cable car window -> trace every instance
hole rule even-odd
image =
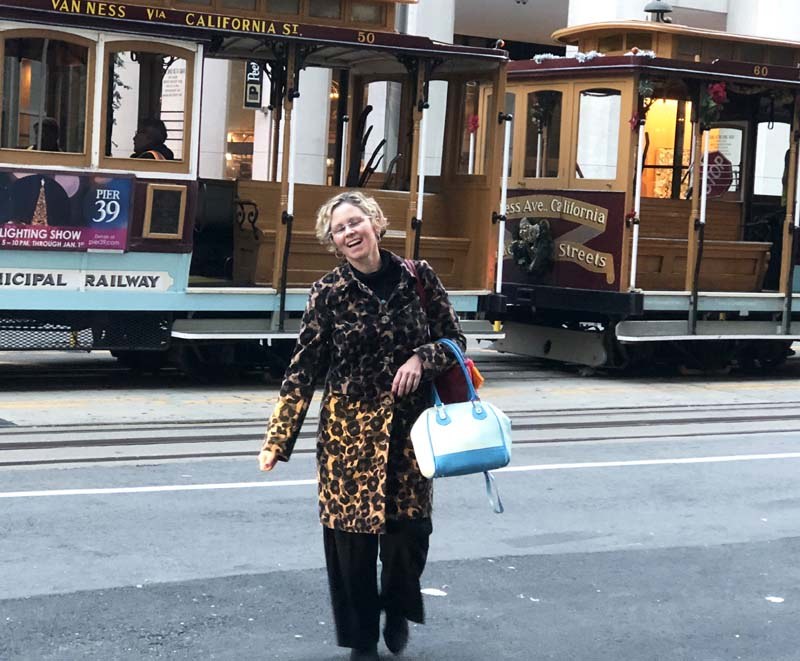
[[[426,158],[425,165],[425,174],[432,177],[441,175],[444,144],[445,124],[446,116],[442,113],[426,113],[424,120],[427,124],[425,128],[426,140],[422,147],[425,151]],[[448,93],[448,83],[444,81],[431,81],[429,88],[429,103],[432,108],[446,108]]]
[[[353,1],[351,5],[351,17],[354,22],[379,25],[383,23],[383,12],[384,8],[379,5],[364,3],[366,2],[357,2]]]
[[[646,33],[635,32],[626,34],[626,49],[630,50],[635,47],[641,50],[652,50],[652,34]]]
[[[591,89],[580,92],[579,109],[576,174],[577,178],[611,180],[616,179],[620,121],[621,91],[612,89]]]
[[[0,146],[7,149],[25,149],[54,152],[85,153],[88,56],[88,48],[80,45],[51,39],[21,38],[5,40],[3,79],[2,134]]]
[[[159,161],[184,160],[184,133],[186,128],[187,84],[188,67],[185,59],[169,54],[140,51],[125,51],[110,53],[108,96],[106,107],[107,114],[105,155],[114,158],[126,158],[149,159]]]
[[[783,66],[794,66],[794,52],[792,49],[779,47],[772,47],[768,49],[768,63]]]
[[[755,164],[754,195],[781,196],[785,198],[785,178],[788,174],[788,152],[790,145],[790,125],[786,123],[777,123],[761,122],[758,126]],[[783,159],[779,155],[784,155]]]
[[[598,50],[603,53],[609,53],[623,50],[623,35],[618,34],[601,37],[598,41]]]
[[[308,0],[308,14],[310,17],[334,19],[340,19],[342,11],[341,0]]]
[[[256,0],[222,0],[221,4],[221,8],[226,9],[240,9],[253,11],[256,10]]]
[[[287,14],[291,14],[295,15],[300,13],[300,0],[267,0],[267,9],[272,12]]]
[[[485,118],[481,117],[480,107],[481,101],[481,83],[474,80],[464,83],[460,107],[463,111],[463,120],[461,132],[457,170],[457,174],[482,174],[484,170],[482,159],[480,153],[486,140],[484,128]]]
[[[350,160],[346,182],[349,187],[363,187],[393,189],[401,188],[407,158],[400,150],[400,140],[404,137],[400,129],[401,124],[400,109],[403,90],[401,82],[375,81],[365,85],[363,92],[363,109],[355,121],[350,150]]]
[[[672,99],[658,99],[651,104],[647,113],[645,128],[645,140],[642,182],[642,196],[647,197],[669,199],[685,199],[689,192],[691,172],[692,131],[690,122],[691,112],[691,102]]]
[[[742,191],[742,168],[744,140],[745,132],[743,128],[731,126],[713,127],[709,132],[709,163],[716,164],[715,172],[721,170],[726,177],[730,174],[730,184],[722,194],[727,200],[740,200]]]
[[[527,94],[527,119],[525,145],[524,177],[540,178],[545,177],[557,177],[559,173],[559,158],[561,142],[561,124],[563,96],[562,92],[549,90],[543,90]]]

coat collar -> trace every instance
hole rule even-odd
[[[356,277],[350,264],[345,259],[334,271],[340,279],[343,290],[348,290],[351,288],[355,288],[371,295],[372,291]],[[404,259],[388,250],[380,249],[381,255],[388,255],[390,260],[400,265],[401,271],[400,283],[396,291],[414,290],[416,283],[416,279],[413,274],[409,271]]]

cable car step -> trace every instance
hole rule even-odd
[[[301,320],[294,318],[286,319],[283,331],[279,331],[273,324],[272,320],[268,318],[236,319],[221,319],[204,318],[200,319],[178,319],[174,321],[170,335],[175,339],[194,340],[230,340],[295,339],[298,335]],[[465,320],[461,322],[464,334],[472,340],[495,340],[504,338],[506,334],[494,330],[492,324],[487,320]]]
[[[790,334],[783,334],[780,321],[719,321],[698,321],[695,334],[690,333],[688,320],[655,320],[653,321],[623,321],[616,325],[616,336],[619,341],[625,343],[665,341],[716,340],[784,340],[788,341],[800,339],[800,322],[793,324]]]

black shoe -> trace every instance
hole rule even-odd
[[[379,658],[377,650],[377,646],[372,646],[372,647],[360,649],[354,648],[351,650],[350,661],[379,661]]]
[[[383,630],[383,637],[387,647],[393,654],[398,655],[404,650],[408,642],[409,634],[408,621],[404,616],[387,614],[385,626]]]

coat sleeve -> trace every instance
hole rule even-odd
[[[303,424],[308,408],[313,396],[318,376],[324,372],[329,362],[329,348],[330,326],[325,301],[325,290],[320,283],[315,283],[310,294],[302,320],[299,334],[292,357],[286,371],[280,391],[279,400],[270,418],[262,448],[275,450],[279,460],[288,461]]]
[[[447,338],[454,340],[466,352],[466,339],[463,334],[457,315],[449,300],[447,292],[436,273],[426,261],[419,261],[417,271],[417,277],[421,278],[423,287],[427,293],[427,307],[425,311],[428,319],[429,329],[432,340]],[[433,379],[457,363],[451,352],[441,344],[432,341],[417,348],[414,353],[421,358],[423,367],[423,379],[428,380]]]

